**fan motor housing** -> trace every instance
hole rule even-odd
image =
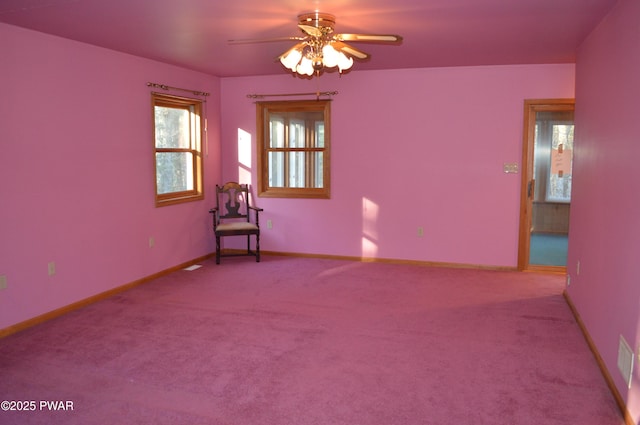
[[[331,14],[326,13],[314,12],[305,13],[298,15],[298,23],[301,25],[306,25],[313,26],[317,28],[321,28],[326,27],[333,29],[335,24],[335,16]]]

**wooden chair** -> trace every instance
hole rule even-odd
[[[251,206],[249,200],[249,190],[248,185],[235,182],[227,182],[222,186],[216,185],[216,208],[212,208],[209,212],[213,215],[213,225],[216,241],[216,264],[220,264],[220,257],[247,255],[256,257],[256,262],[260,262],[260,238],[259,213],[264,209]],[[228,236],[246,236],[247,238],[247,251],[222,254],[221,249],[220,238]],[[256,236],[255,251],[251,251],[251,234]]]

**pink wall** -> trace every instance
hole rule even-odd
[[[582,317],[620,392],[625,397],[635,424],[640,418],[640,379],[637,365],[634,371],[631,390],[628,390],[617,368],[617,351],[621,334],[637,354],[640,346],[640,277],[635,267],[640,251],[640,167],[640,125],[638,102],[640,97],[640,3],[636,0],[621,0],[579,49],[576,70],[576,141],[568,271],[572,279],[568,292]]]
[[[212,183],[220,180],[219,153],[219,80],[210,76],[11,26],[0,24],[1,75],[3,83],[0,99],[0,275],[7,276],[8,288],[0,291],[0,329],[115,287],[131,282],[212,252],[209,210],[212,204]],[[210,130],[209,155],[205,160],[207,186],[206,201],[155,209],[150,96],[146,81],[213,92],[207,104]],[[49,278],[47,264],[55,260],[57,273]],[[155,247],[149,248],[149,237],[155,237]]]
[[[312,81],[296,79],[288,75],[253,78],[225,78],[221,79],[222,101],[223,178],[256,184],[255,129],[255,106],[246,94],[339,91],[332,104],[332,196],[330,200],[272,199],[260,197],[256,202],[265,209],[262,220],[272,220],[273,228],[263,230],[263,249],[274,251],[400,259],[492,266],[516,267],[517,262],[520,174],[504,174],[503,163],[521,162],[523,99],[574,97],[574,65],[563,65],[540,65],[418,69],[387,71],[354,71],[340,78],[336,75],[326,75]],[[238,145],[252,148],[250,165],[238,158]],[[250,142],[238,142],[238,130],[249,133]],[[417,237],[417,227],[424,227],[424,238]]]

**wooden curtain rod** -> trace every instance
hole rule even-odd
[[[168,85],[161,84],[149,82],[147,82],[147,86],[150,87],[159,88],[165,90],[174,90],[188,92],[194,95],[199,96],[209,96],[210,94],[211,93],[200,91],[194,90],[168,86]]]
[[[278,97],[299,96],[309,96],[314,95],[318,99],[322,96],[333,96],[338,94],[338,91],[329,91],[321,92],[317,92],[297,93],[273,94],[247,94],[247,98],[255,99],[259,99],[267,97]]]

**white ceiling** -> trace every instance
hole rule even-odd
[[[298,36],[297,15],[304,12],[319,11],[336,15],[336,33],[354,33],[399,34],[405,38],[400,46],[352,43],[358,48],[371,54],[370,61],[355,63],[354,69],[373,69],[574,62],[576,49],[588,34],[615,4],[615,0],[278,0],[0,0],[0,22],[23,27],[224,77],[279,74],[289,72],[275,59],[295,43],[290,41],[235,45],[229,45],[228,40]]]

